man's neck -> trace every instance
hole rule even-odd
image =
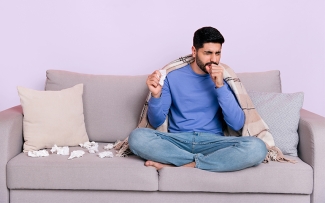
[[[193,71],[197,74],[201,75],[205,75],[206,73],[199,68],[195,60],[190,64],[190,65]]]

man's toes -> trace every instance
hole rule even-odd
[[[146,161],[145,164],[145,166],[153,166],[153,162],[151,161]]]

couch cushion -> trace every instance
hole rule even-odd
[[[55,144],[59,146],[78,146],[78,144],[90,141],[87,134],[84,120],[82,96],[83,92],[83,84],[79,84],[69,88],[59,91],[39,91],[22,87],[17,87],[19,94],[24,115],[23,124],[23,133],[25,142],[24,145],[24,152],[38,150],[51,147]]]
[[[255,167],[248,168],[244,170],[233,172],[214,173],[197,169],[182,167],[168,167],[164,168],[159,171],[159,191],[183,191],[190,192],[194,191],[217,192],[240,193],[280,193],[303,194],[311,194],[313,189],[313,172],[312,168],[297,157],[290,156],[291,159],[298,160],[298,163],[294,164],[288,163],[271,162],[267,164],[261,164]]]
[[[154,168],[144,166],[144,161],[136,156],[131,156],[124,158],[119,157],[107,158],[99,158],[97,154],[90,154],[86,152],[83,157],[70,160],[68,160],[68,156],[59,155],[55,154],[51,154],[47,157],[35,158],[28,157],[26,153],[22,153],[10,160],[7,165],[7,185],[9,189],[46,189],[99,190],[125,190],[156,191],[158,188],[158,176],[157,172]],[[80,147],[70,147],[70,153],[74,150],[84,150]],[[105,143],[99,143],[99,151],[104,151],[103,147]]]
[[[245,86],[246,90],[254,91],[269,92],[274,92],[281,93],[282,91],[281,86],[280,71],[278,70],[270,70],[272,71],[258,72],[250,72],[238,73],[237,75]]]
[[[48,70],[47,73],[46,90],[59,90],[67,88],[80,83],[84,83],[84,95],[83,93],[84,110],[86,129],[90,140],[98,142],[113,142],[124,139],[130,134],[132,130],[136,128],[142,108],[145,102],[148,91],[145,81],[146,81],[147,76],[125,76],[103,75],[97,75],[83,74],[57,70]]]
[[[285,155],[297,156],[297,147],[299,140],[298,131],[297,133],[300,116],[300,111],[302,107],[304,98],[304,92],[292,93],[272,93],[262,92],[248,91],[249,96],[250,96],[255,107],[259,114],[268,126],[273,137],[276,145]]]
[[[148,93],[148,89],[146,85],[146,81],[147,75],[137,76],[94,75],[77,73],[59,70],[48,70],[45,90],[61,90],[75,85],[80,83],[84,83],[84,91],[83,98],[86,129],[90,140],[100,142],[113,142],[126,138],[137,125],[141,111]],[[270,92],[281,92],[280,72],[277,69],[272,71],[245,73],[238,73],[238,76],[248,90]]]

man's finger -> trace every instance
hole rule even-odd
[[[159,80],[156,75],[154,75],[149,79],[152,81],[154,81],[158,83],[159,81]]]
[[[158,80],[160,79],[161,75],[160,71],[156,70],[154,73],[156,74],[154,74]]]
[[[157,86],[159,83],[159,81],[155,75],[150,75],[147,80],[147,85],[150,86],[157,87]]]
[[[211,67],[210,66],[206,66],[206,69],[209,74],[211,74]]]
[[[154,80],[150,80],[149,83],[149,85],[151,85],[155,87],[156,87],[160,84],[159,83],[155,77]]]
[[[213,66],[212,65],[212,69],[224,69],[220,66],[215,66],[217,65]]]
[[[149,85],[156,87],[160,84],[156,81],[153,80],[149,82]]]
[[[215,68],[210,71],[214,72],[223,72],[223,68]]]

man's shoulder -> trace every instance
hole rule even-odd
[[[187,74],[189,73],[189,69],[188,69],[190,65],[186,65],[186,66],[176,69],[168,73],[167,76],[168,78],[172,77],[174,77],[172,78],[177,77],[181,75]]]

